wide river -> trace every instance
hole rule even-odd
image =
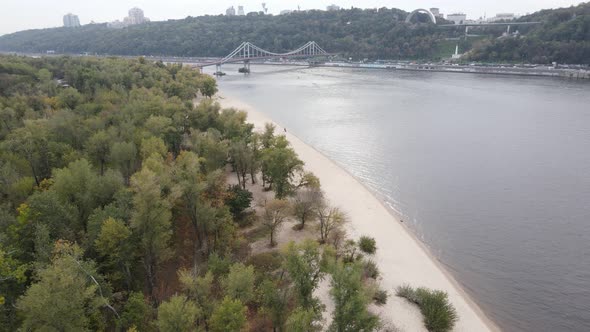
[[[237,66],[223,66],[228,75],[219,80],[221,92],[250,104],[329,157],[359,179],[394,209],[491,318],[507,331],[590,331],[590,83],[570,80],[486,75],[372,70],[253,66],[251,76],[237,74]]]

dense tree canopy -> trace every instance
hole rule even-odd
[[[590,3],[583,3],[575,7],[564,8],[552,10],[545,10],[519,18],[519,21],[535,21],[542,22],[541,25],[530,27],[519,27],[522,36],[517,38],[486,39],[477,44],[469,55],[469,59],[494,62],[508,61],[513,62],[544,63],[554,62],[581,64],[590,64]]]

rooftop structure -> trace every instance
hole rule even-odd
[[[447,20],[451,21],[455,24],[464,24],[466,20],[466,14],[462,13],[456,13],[452,14],[448,14],[447,16]]]
[[[340,6],[338,6],[334,4],[333,4],[329,6],[327,6],[327,11],[336,11],[340,10]]]
[[[489,17],[487,21],[489,22],[493,22],[507,20],[507,21],[516,19],[517,18],[515,14],[513,13],[499,13],[494,17],[490,18]]]
[[[229,16],[234,16],[236,15],[236,11],[234,7],[232,6],[227,9],[226,10],[226,15]]]

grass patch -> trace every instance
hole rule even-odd
[[[244,237],[251,243],[266,237],[269,236],[269,228],[263,225],[259,225],[261,226],[256,227],[253,229],[244,233]]]
[[[364,262],[363,267],[363,273],[365,277],[366,278],[378,279],[380,273],[377,265],[374,261],[370,260],[368,260]]]
[[[432,332],[447,332],[452,330],[458,318],[456,310],[450,302],[449,302],[447,293],[439,290],[432,290],[425,288],[419,288],[415,289],[407,285],[404,285],[397,288],[396,295],[405,298],[409,301],[418,305],[422,313],[425,325],[428,330]]]
[[[264,274],[272,272],[278,269],[282,264],[282,257],[279,251],[270,251],[269,252],[265,252],[254,255],[249,258],[246,265],[252,265],[257,272]]]

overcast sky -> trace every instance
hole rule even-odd
[[[390,7],[398,8],[408,11],[418,8],[439,7],[443,13],[462,12],[467,14],[469,18],[477,18],[485,14],[489,17],[499,13],[509,12],[519,14],[524,14],[546,8],[564,7],[580,3],[580,1],[560,0],[231,0],[148,0],[142,1],[114,0],[1,0],[0,7],[0,35],[17,31],[29,29],[61,26],[63,15],[70,12],[78,15],[82,24],[111,21],[125,17],[129,8],[137,6],[144,10],[145,16],[154,21],[183,18],[188,16],[213,15],[224,13],[226,8],[232,6],[244,5],[246,12],[262,10],[261,2],[266,2],[270,13],[276,14],[285,9],[296,9],[298,5],[303,9],[323,9],[333,3],[342,7],[348,8],[352,6],[365,8]]]

